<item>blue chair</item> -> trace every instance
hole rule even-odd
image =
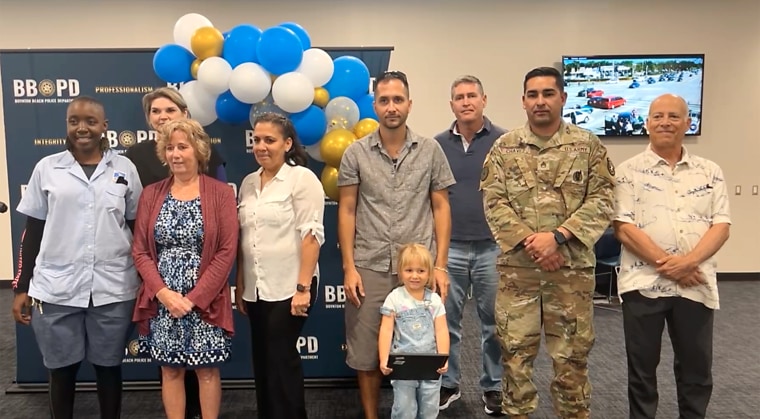
[[[596,264],[595,271],[595,276],[597,285],[607,285],[607,291],[605,296],[608,304],[613,304],[613,299],[617,299],[616,282],[620,267],[620,259],[621,245],[614,235],[613,228],[608,228],[595,245]],[[606,278],[607,284],[603,283]],[[613,294],[613,287],[616,288]]]

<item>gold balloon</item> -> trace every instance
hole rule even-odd
[[[191,38],[191,49],[192,51],[198,59],[203,60],[210,57],[221,55],[223,46],[224,39],[222,34],[218,29],[208,26],[197,29]]]
[[[321,156],[327,166],[340,167],[341,158],[348,146],[356,140],[355,136],[350,130],[340,128],[327,132],[320,142],[320,150]]]
[[[339,201],[339,189],[337,184],[338,180],[338,170],[334,167],[329,166],[325,166],[321,174],[321,181],[325,194],[331,199],[335,201]]]
[[[325,88],[321,87],[317,87],[314,91],[314,97],[313,104],[321,108],[324,108],[330,100],[329,92]]]
[[[190,69],[192,77],[197,80],[197,77],[198,69],[203,60],[199,59],[195,59],[191,65],[191,69]]]
[[[369,118],[364,118],[359,121],[355,124],[353,128],[353,132],[357,138],[361,138],[375,131],[379,127],[379,123],[375,119]]]

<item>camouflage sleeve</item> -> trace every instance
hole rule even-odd
[[[561,226],[568,230],[582,243],[589,249],[593,249],[596,242],[608,227],[614,210],[615,169],[611,160],[607,155],[607,150],[597,138],[590,148],[590,155],[588,183],[585,198],[582,204]]]
[[[523,223],[511,206],[507,196],[503,166],[503,158],[495,145],[486,157],[482,171],[480,187],[482,193],[485,216],[493,236],[504,253],[512,250],[528,236],[534,233],[530,228]]]

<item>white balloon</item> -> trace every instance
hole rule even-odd
[[[295,72],[289,72],[278,77],[272,85],[272,95],[275,104],[283,110],[290,113],[295,113],[300,112],[306,109],[312,104],[314,96],[314,86],[307,76],[303,74]]]
[[[344,96],[340,96],[330,100],[324,109],[328,125],[328,131],[337,128],[343,128],[351,130],[355,124],[359,121],[360,113],[358,106],[352,99]]]
[[[196,120],[200,125],[205,126],[211,125],[213,123],[217,120],[217,117],[215,109],[210,110],[204,110],[192,113],[192,119]]]
[[[199,66],[197,74],[197,80],[205,90],[214,95],[218,95],[229,89],[230,78],[232,73],[232,67],[226,60],[220,57],[211,57],[204,60]]]
[[[321,49],[317,48],[311,48],[303,52],[302,62],[295,71],[306,75],[315,87],[320,87],[327,83],[332,78],[334,71],[334,62],[328,53]]]
[[[196,30],[202,27],[213,26],[212,22],[204,16],[196,13],[189,13],[179,18],[175,24],[173,33],[174,43],[182,46],[191,52],[191,39]]]
[[[308,155],[317,161],[321,162],[325,162],[324,161],[321,156],[320,145],[321,141],[309,146],[305,146],[305,149]]]
[[[261,101],[269,94],[272,85],[271,78],[267,72],[259,64],[247,62],[239,65],[232,70],[229,82],[229,89],[232,95],[241,102],[251,104]]]
[[[186,101],[191,118],[197,121],[203,126],[207,126],[214,122],[217,118],[215,106],[217,95],[213,95],[206,91],[197,81],[193,80],[182,85],[179,90],[180,93]]]
[[[209,125],[216,121],[217,117],[215,110],[205,109],[196,105],[195,105],[194,109],[190,111],[191,119],[196,121],[203,126]],[[190,104],[188,104],[188,105],[190,110]]]
[[[211,109],[215,108],[216,100],[218,96],[207,91],[203,87],[198,81],[194,80],[183,84],[179,89],[179,92],[187,102],[189,101],[196,105],[195,108],[207,109]]]

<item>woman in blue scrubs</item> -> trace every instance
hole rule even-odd
[[[87,359],[95,369],[101,419],[115,419],[120,416],[122,387],[121,364],[132,323],[131,319],[139,282],[131,254],[132,230],[142,187],[135,166],[126,158],[109,149],[104,134],[108,125],[103,106],[97,99],[81,96],[69,103],[66,115],[66,150],[43,158],[35,167],[17,210],[28,217],[22,242],[21,267],[15,284],[14,319],[21,324],[31,324],[45,365],[49,372],[49,400],[52,418],[73,419],[76,376],[82,361]]]

